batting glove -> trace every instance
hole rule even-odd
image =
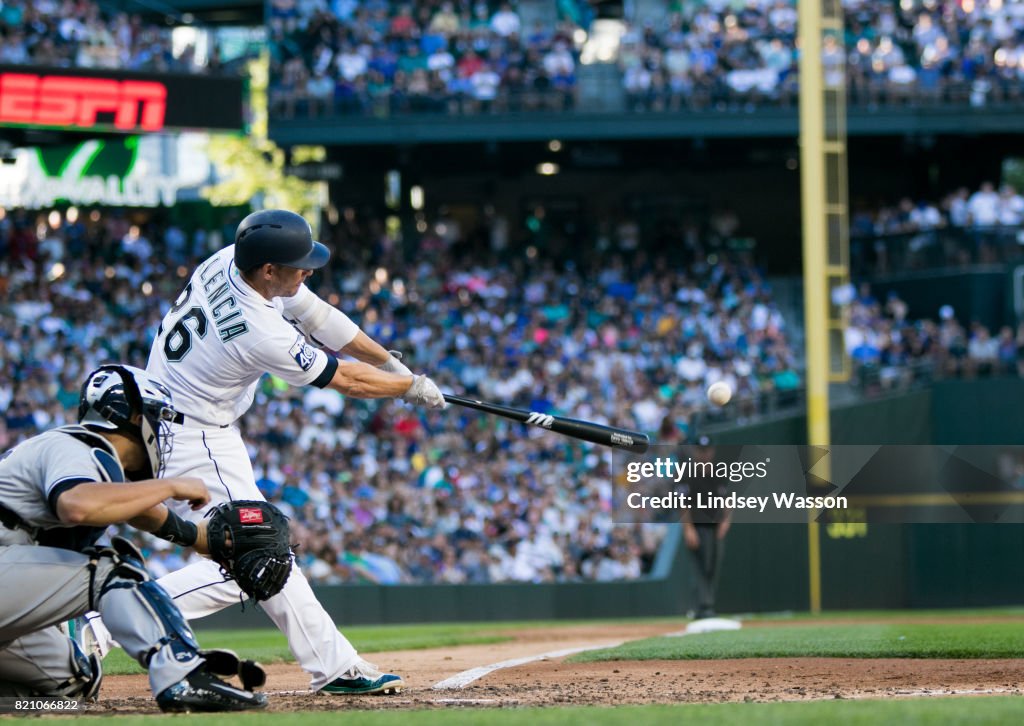
[[[434,409],[443,409],[448,406],[438,386],[430,379],[423,375],[416,375],[410,387],[401,398],[410,403]]]

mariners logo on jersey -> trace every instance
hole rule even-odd
[[[316,361],[315,350],[300,336],[289,350],[289,354],[294,358],[296,362],[303,371],[308,371]]]

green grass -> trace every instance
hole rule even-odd
[[[573,661],[642,660],[663,659],[672,660],[783,657],[935,658],[1019,658],[1024,652],[1024,622],[972,623],[966,621],[961,624],[889,624],[807,625],[772,627],[750,627],[739,630],[688,635],[684,637],[660,637],[629,642],[616,648],[592,651],[574,656]]]
[[[360,652],[368,653],[397,650],[422,649],[471,644],[497,643],[509,640],[513,631],[529,628],[535,629],[604,624],[677,624],[682,628],[685,619],[675,617],[631,619],[541,621],[521,621],[451,624],[426,624],[346,627],[342,630]],[[909,611],[859,611],[827,612],[817,616],[806,613],[783,613],[749,616],[753,620],[792,622],[802,631],[802,635],[779,635],[780,639],[791,648],[800,641],[808,641],[807,648],[817,645],[831,649],[827,653],[789,652],[785,655],[846,655],[843,649],[851,639],[862,644],[878,626],[861,625],[820,627],[813,631],[814,620],[851,618],[879,620],[930,617],[968,618],[975,617],[1024,617],[1023,608]],[[197,630],[197,637],[204,648],[229,648],[244,656],[265,663],[290,662],[292,658],[283,635],[274,628],[241,630]],[[142,669],[120,649],[114,649],[104,662],[104,672],[109,675],[141,673]],[[724,642],[720,633],[676,639],[660,639],[637,642],[643,644],[665,640],[656,650],[701,647],[707,642]],[[715,658],[763,656],[769,653],[748,653],[735,656],[717,644],[714,651],[723,654],[664,655],[648,656],[659,658]],[[960,643],[957,633],[967,632],[968,624],[952,628],[951,643]],[[1019,635],[1020,625],[1009,623],[1016,637],[1017,656],[1023,651]],[[755,629],[740,630],[743,635],[729,647],[740,647]],[[844,627],[851,632],[844,643],[840,634]],[[922,652],[914,657],[943,657]],[[904,633],[910,626],[894,626]],[[638,644],[628,644],[622,648],[635,648]],[[926,629],[942,626],[921,625]],[[989,626],[982,625],[983,636]],[[772,632],[762,634],[770,640]],[[822,631],[828,636],[823,639],[819,638]],[[982,642],[987,643],[992,639],[983,637]],[[863,657],[874,657],[869,652]],[[773,628],[774,634],[782,630]]]
[[[609,726],[621,724],[668,725],[697,722],[702,726],[733,726],[739,722],[747,726],[768,726],[778,724],[804,724],[841,723],[845,726],[876,726],[880,724],[966,726],[1018,723],[1024,706],[1024,697],[950,697],[944,698],[851,701],[847,700],[777,703],[738,703],[699,705],[537,708],[519,709],[471,709],[451,708],[419,711],[319,712],[231,715],[225,714],[191,715],[188,722],[216,726],[314,726],[336,724],[343,720],[361,726],[562,726],[568,724],[586,724],[590,726]],[[174,717],[148,716],[116,717],[116,726],[149,726]],[[76,720],[88,723],[112,718],[79,716]]]
[[[735,616],[745,620],[798,621],[810,621],[824,619],[868,619],[872,620],[883,619],[946,618],[964,618],[979,617],[994,618],[998,617],[1015,618],[1024,618],[1024,607],[1000,607],[996,608],[932,609],[902,610],[861,610],[825,611],[820,613],[800,612],[785,612],[746,614]]]

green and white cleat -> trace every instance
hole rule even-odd
[[[326,685],[320,691],[337,695],[398,694],[404,686],[404,682],[399,676],[382,672],[368,662],[361,660],[348,671]]]

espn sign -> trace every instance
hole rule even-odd
[[[102,122],[99,114],[112,114],[113,126],[120,131],[160,131],[164,126],[167,104],[167,88],[159,82],[78,77],[73,76],[2,73],[0,77],[0,123],[70,127],[92,129]]]
[[[159,74],[87,69],[70,70],[0,65],[0,125],[36,126],[74,130],[112,131],[122,133],[145,133],[176,129],[217,129],[239,131],[243,128],[243,83],[240,77],[179,74]]]

